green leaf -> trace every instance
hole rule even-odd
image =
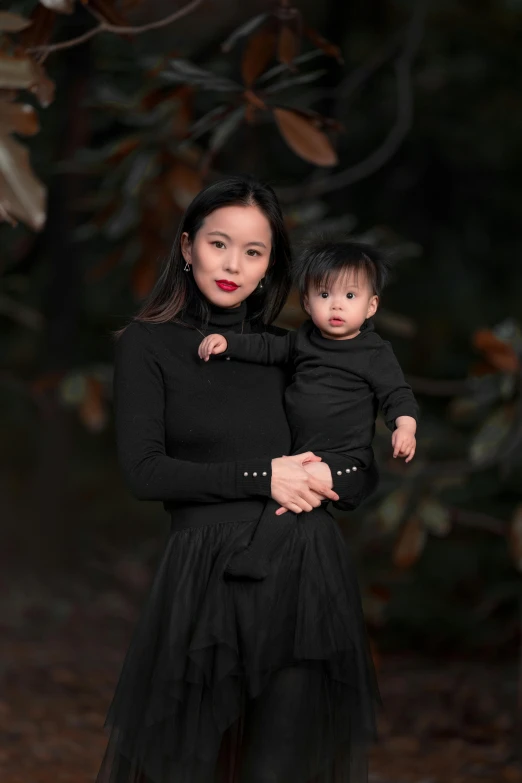
[[[441,537],[447,536],[451,529],[451,518],[449,510],[434,497],[424,499],[419,505],[417,509],[417,515],[429,532]]]
[[[503,442],[511,431],[513,423],[513,411],[505,405],[488,417],[476,435],[471,444],[470,451],[470,458],[473,463],[479,464],[487,460],[498,452]]]
[[[167,68],[161,71],[160,76],[165,81],[172,83],[190,84],[211,90],[220,91],[241,91],[242,87],[236,83],[225,77],[218,76],[212,72],[201,68],[182,58],[170,60]]]
[[[408,497],[408,493],[402,489],[398,489],[390,493],[381,504],[377,510],[376,515],[380,526],[384,531],[389,532],[396,530],[400,523],[406,508]]]
[[[247,36],[255,30],[267,19],[267,13],[262,13],[250,19],[244,24],[237,28],[223,43],[221,47],[223,52],[229,52],[231,49],[239,39]]]

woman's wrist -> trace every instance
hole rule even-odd
[[[251,496],[271,497],[272,467],[272,460],[265,458],[258,459],[246,460],[237,463],[237,469],[238,497]]]

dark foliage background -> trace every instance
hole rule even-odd
[[[269,179],[279,191],[294,242],[311,231],[340,229],[389,248],[396,260],[396,273],[377,318],[379,332],[392,342],[422,406],[418,453],[410,467],[391,461],[388,431],[379,424],[376,447],[383,478],[377,495],[357,513],[339,519],[356,554],[376,661],[404,651],[500,664],[518,656],[522,610],[522,555],[521,244],[520,231],[522,4],[519,0],[378,0],[345,2],[210,2],[122,1],[26,0],[0,10],[0,198],[0,355],[0,482],[2,582],[2,623],[16,643],[45,631],[81,627],[119,628],[125,640],[143,598],[168,528],[161,506],[134,501],[122,485],[115,460],[111,410],[112,330],[124,324],[147,294],[169,249],[182,210],[201,186],[224,173],[244,171]],[[505,717],[490,733],[504,733],[514,726],[517,674],[510,668],[508,714],[497,706],[485,714]],[[294,327],[303,317],[293,296],[279,322]],[[493,779],[522,780],[507,750],[508,774]]]

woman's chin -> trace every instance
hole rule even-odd
[[[225,308],[230,308],[239,307],[246,297],[242,289],[239,288],[234,291],[225,291],[221,289],[216,285],[209,290],[206,286],[204,290],[200,289],[208,301],[215,306]]]

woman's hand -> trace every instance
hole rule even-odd
[[[313,461],[305,463],[303,466],[306,472],[323,482],[331,489],[333,485],[333,480],[330,468],[326,462]],[[287,512],[287,508],[280,507],[275,513],[279,516]],[[319,504],[323,501],[323,497],[318,495]]]
[[[302,454],[272,459],[272,471],[271,492],[272,498],[284,508],[275,513],[279,515],[286,509],[298,514],[304,511],[310,511],[314,508],[319,507],[323,499],[338,500],[339,496],[331,489],[332,480],[323,469],[320,476],[314,475],[312,465],[316,465],[321,462],[321,458],[315,456],[311,451]],[[330,473],[327,464],[326,469]]]

